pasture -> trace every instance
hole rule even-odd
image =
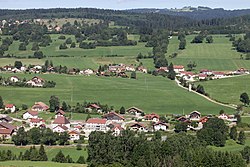
[[[157,77],[147,74],[137,73],[137,79],[118,78],[112,77],[113,78],[92,76],[82,76],[78,75],[72,76],[68,75],[48,74],[40,74],[39,76],[47,80],[54,80],[57,84],[55,88],[31,88],[9,87],[0,86],[0,94],[6,103],[15,103],[19,108],[22,104],[26,104],[31,107],[36,101],[42,101],[48,104],[49,99],[52,94],[58,96],[61,101],[65,101],[73,107],[78,102],[82,103],[85,101],[96,102],[98,101],[102,104],[107,104],[110,106],[114,106],[118,111],[122,105],[126,108],[133,106],[139,107],[147,113],[155,112],[161,114],[187,114],[194,110],[198,110],[203,114],[217,114],[222,109],[229,113],[233,113],[233,110],[210,102],[198,95],[189,92],[179,87],[177,87],[175,82],[163,77]],[[21,78],[32,78],[35,74],[14,74]],[[13,74],[0,74],[4,77],[12,76]]]

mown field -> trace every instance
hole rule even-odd
[[[206,92],[208,92],[210,96],[211,97],[222,102],[227,103],[238,104],[242,104],[239,99],[240,99],[240,97],[241,93],[246,92],[249,94],[250,94],[250,85],[249,87],[250,79],[250,75],[245,75],[247,76],[242,76],[217,80],[213,80],[205,82],[201,82],[200,85],[201,83],[204,87]]]
[[[58,146],[44,146],[45,148],[46,153],[49,161],[51,161],[60,150],[62,151],[65,156],[70,155],[70,157],[74,160],[72,161],[77,161],[79,157],[80,156],[84,156],[86,160],[87,156],[87,149],[83,147],[82,150],[76,150],[76,147],[64,146],[66,147]],[[13,154],[15,154],[17,156],[21,153],[19,152],[23,152],[23,153],[31,147],[27,146],[22,146],[24,147],[18,146],[0,146],[0,150],[11,150]],[[39,149],[39,147],[36,148]]]
[[[233,113],[233,110],[214,104],[195,94],[189,92],[181,88],[177,87],[175,82],[162,77],[157,77],[147,74],[139,74],[138,72],[136,80],[123,78],[112,78],[92,76],[80,76],[78,75],[74,76],[66,75],[48,74],[38,75],[47,80],[54,80],[57,84],[55,88],[30,88],[8,87],[0,86],[0,93],[6,103],[13,103],[19,106],[22,104],[32,105],[37,101],[41,101],[48,103],[50,96],[54,95],[58,96],[61,101],[65,101],[73,106],[78,102],[82,103],[85,101],[95,102],[99,101],[100,103],[115,107],[115,109],[120,109],[121,106],[127,107],[135,106],[140,108],[147,112],[155,112],[161,114],[176,114],[189,113],[194,110],[198,110],[204,114],[217,114],[222,109],[229,113]],[[16,74],[21,78],[32,78],[35,74]],[[7,77],[14,74],[1,74],[2,76]]]
[[[10,167],[28,167],[26,166],[33,167],[43,167],[45,166],[50,167],[54,166],[52,167],[87,167],[87,165],[78,164],[70,163],[62,163],[48,162],[27,161],[3,161],[5,162],[1,162],[1,166]]]

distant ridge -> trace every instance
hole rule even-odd
[[[167,9],[146,8],[139,9],[135,9],[125,10],[127,11],[135,13],[154,13],[165,14],[170,15],[187,17],[192,19],[199,20],[209,19],[220,18],[230,18],[242,16],[250,14],[250,9],[246,9],[230,10],[226,10],[222,8],[214,8],[214,9],[207,7],[200,6],[196,7],[187,6],[180,9],[175,8]]]

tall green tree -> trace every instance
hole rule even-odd
[[[4,107],[4,103],[1,95],[0,98],[0,109],[3,109]]]
[[[52,160],[52,161],[62,163],[66,163],[67,161],[64,155],[61,150],[60,150]]]
[[[244,148],[241,152],[242,157],[243,157],[249,165],[250,161],[250,147],[248,146],[244,147]]]
[[[38,160],[41,161],[47,161],[48,159],[48,157],[47,156],[43,145],[41,145],[38,152]]]
[[[209,43],[213,43],[213,37],[211,36],[207,36],[206,38],[206,42]]]
[[[84,156],[79,156],[78,160],[75,162],[81,164],[85,164],[86,162]]]
[[[14,66],[18,69],[20,69],[22,66],[22,62],[20,61],[15,61]]]
[[[26,133],[23,127],[20,127],[17,132],[16,135],[12,136],[12,141],[13,141],[15,145],[21,145],[21,146],[29,144],[28,143],[28,138],[27,131]]]
[[[134,72],[131,72],[131,77],[130,78],[132,79],[136,79],[137,77],[136,76],[136,72],[132,71]]]
[[[54,112],[58,110],[60,106],[59,98],[53,95],[50,97],[49,103],[50,105],[50,112]]]
[[[34,144],[39,144],[40,142],[41,133],[39,128],[35,127],[31,129],[27,132],[29,143]]]
[[[68,106],[64,100],[62,103],[62,110],[66,112],[68,111]]]
[[[240,131],[238,139],[239,143],[239,144],[244,145],[245,143],[246,137],[244,131]]]
[[[243,104],[244,102],[244,105],[249,105],[250,102],[248,94],[245,92],[240,95],[240,100]]]
[[[122,106],[120,109],[120,114],[125,114],[126,111],[124,107]]]
[[[236,141],[237,139],[237,129],[234,125],[230,130],[229,137],[230,135],[230,139],[232,139]]]

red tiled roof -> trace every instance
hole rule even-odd
[[[174,65],[173,68],[176,69],[183,69],[185,67],[182,65]]]
[[[16,126],[13,125],[5,122],[0,122],[0,129],[8,129],[12,131],[12,130],[16,129]]]
[[[60,109],[60,111],[59,109],[56,113],[56,115],[61,114],[61,115],[65,115],[65,112],[64,111]]]
[[[72,130],[68,132],[69,136],[71,134],[78,134],[79,136],[79,132],[75,131],[76,130]]]
[[[15,106],[14,104],[7,104],[6,103],[5,108],[11,108]]]
[[[205,74],[199,74],[199,77],[207,77],[207,75]]]
[[[225,75],[225,73],[224,72],[214,71],[213,74],[216,75]]]
[[[159,120],[160,116],[158,114],[152,113],[153,114],[148,114],[144,116],[146,120],[147,119],[152,120],[154,118],[158,118]]]
[[[199,71],[202,73],[205,72],[212,72],[212,71],[207,69],[203,69]]]
[[[134,110],[135,110],[142,113],[143,111],[142,110],[138,108],[133,106],[134,107],[129,107],[131,108],[127,109],[127,112],[133,109]]]
[[[41,102],[36,102],[35,105],[32,106],[32,108],[43,108],[45,110],[49,109],[49,108],[45,103]]]
[[[140,127],[144,127],[145,129],[146,126],[140,123],[135,123],[129,126],[131,127],[139,125]]]
[[[188,75],[190,75],[191,76],[195,74],[192,72],[182,71],[181,74]]]
[[[32,118],[31,117],[30,122],[34,123],[45,122],[45,120],[38,118]]]
[[[97,124],[106,124],[107,120],[105,119],[95,118],[92,118],[88,119],[86,123]]]
[[[96,104],[91,104],[87,107],[99,109],[102,108]]]
[[[59,116],[61,117],[57,117],[54,121],[53,124],[69,124],[70,123],[68,119],[66,117],[62,116]]]
[[[10,135],[11,134],[13,130],[9,129],[0,129],[0,134],[6,134]]]
[[[29,114],[33,116],[37,116],[38,114],[38,112],[36,111],[28,111]]]
[[[63,130],[67,130],[68,128],[68,127],[61,125],[59,125],[53,128],[54,129],[58,127],[62,128]]]

